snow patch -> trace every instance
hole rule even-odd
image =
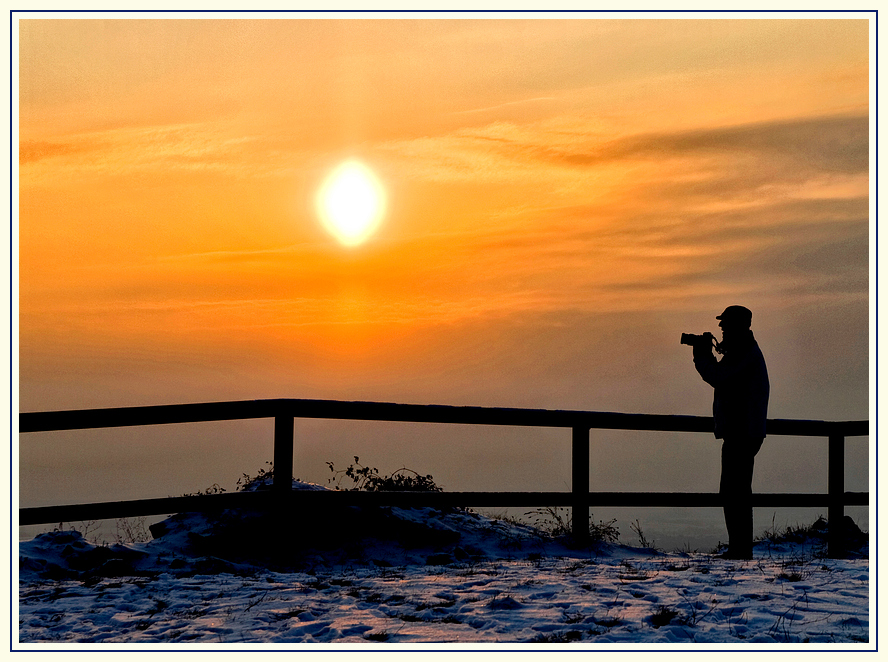
[[[582,549],[544,536],[531,527],[458,509],[343,508],[283,517],[262,512],[226,511],[213,515],[177,514],[153,526],[151,542],[101,546],[88,542],[78,531],[52,531],[20,543],[19,634],[20,642],[119,643],[357,643],[369,646],[406,643],[502,642],[582,646],[608,643],[729,644],[841,643],[859,647],[869,641],[869,572],[864,546],[856,558],[836,560],[816,556],[824,541],[819,537],[759,542],[750,561],[727,561],[710,554],[671,554],[602,542]],[[322,486],[293,482],[296,489],[328,489]]]

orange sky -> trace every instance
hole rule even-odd
[[[605,20],[585,19],[262,20],[30,19],[19,21],[19,283],[20,397],[23,410],[271,397],[313,397],[706,414],[711,398],[678,340],[680,333],[716,330],[714,316],[731,303],[749,306],[775,382],[772,416],[813,418],[866,418],[868,413],[869,21],[824,19]],[[372,168],[388,190],[389,210],[378,232],[360,247],[345,249],[322,229],[312,205],[316,189],[333,166],[354,155]]]

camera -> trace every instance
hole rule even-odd
[[[705,333],[701,335],[682,333],[681,336],[681,344],[692,346],[705,344],[707,345],[711,344],[714,339],[713,335],[710,333]]]
[[[707,332],[700,335],[684,333],[681,334],[681,344],[695,347],[712,347],[720,354],[724,354],[724,348],[715,338],[711,333]]]

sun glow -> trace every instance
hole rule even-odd
[[[381,222],[385,209],[385,193],[381,184],[372,171],[360,162],[351,159],[337,167],[328,177],[320,188],[317,198],[317,209],[324,227],[341,243],[346,246],[355,246],[361,244],[375,232]]]

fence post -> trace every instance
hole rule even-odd
[[[292,490],[293,471],[294,419],[293,415],[276,415],[274,420],[273,479],[273,491],[277,493],[288,492]]]
[[[832,433],[829,438],[828,455],[828,533],[827,537],[829,558],[841,558],[844,554],[843,526],[844,508],[844,435]]]
[[[589,481],[590,459],[590,443],[589,436],[590,428],[586,426],[573,426],[572,431],[572,479],[571,483],[572,501],[572,532],[577,542],[586,542],[589,536],[589,497],[590,485]]]

